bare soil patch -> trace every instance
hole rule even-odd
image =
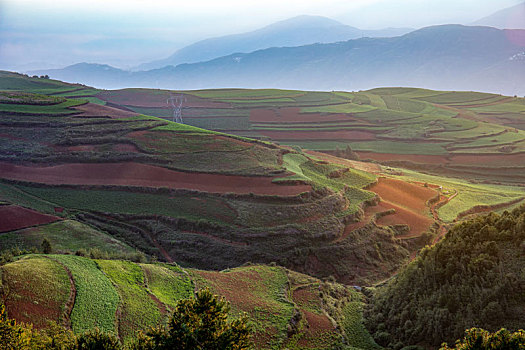
[[[58,217],[40,213],[36,211],[29,209],[13,205],[8,205],[4,206],[0,206],[0,232],[6,232],[49,223],[60,220],[62,220]]]
[[[101,117],[122,118],[126,118],[133,117],[139,115],[138,113],[124,110],[108,106],[104,106],[96,104],[90,103],[86,103],[88,104],[81,105],[73,108],[76,110],[82,112],[76,116],[83,117]]]
[[[164,187],[176,189],[184,189],[215,193],[228,193],[270,195],[291,196],[310,191],[312,186],[300,184],[276,184],[271,182],[274,177],[257,177],[239,176],[199,173],[191,173],[176,171],[156,166],[132,162],[92,164],[88,163],[75,163],[44,167],[15,165],[8,163],[0,162],[0,171],[1,177],[7,179],[56,185],[66,184],[71,185],[112,185],[150,187]]]

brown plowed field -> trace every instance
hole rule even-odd
[[[445,164],[449,162],[446,156],[432,155],[425,155],[403,154],[399,154],[379,153],[363,151],[357,151],[357,152],[361,159],[372,159],[380,162],[383,161],[409,161],[414,163],[429,164]]]
[[[278,195],[285,196],[297,195],[312,190],[310,185],[278,185],[272,182],[273,177],[254,177],[180,172],[156,166],[131,162],[121,163],[103,163],[99,164],[77,163],[45,167],[12,165],[8,163],[0,162],[0,177],[13,180],[42,183],[53,185],[67,184],[72,185],[111,185],[153,187],[164,187],[176,189],[184,189],[215,193],[225,193],[230,192],[242,194]]]
[[[425,232],[430,228],[434,221],[427,213],[429,213],[428,201],[436,196],[437,192],[432,188],[410,183],[404,181],[388,178],[379,178],[377,183],[368,189],[378,194],[382,200],[377,207],[369,207],[365,210],[365,214],[370,215],[391,209],[395,209],[395,214],[383,216],[376,221],[377,224],[385,226],[394,225],[405,224],[410,226],[410,234],[415,235]],[[371,214],[366,214],[368,210]]]
[[[291,123],[326,122],[347,122],[351,121],[362,122],[362,121],[354,117],[343,114],[331,114],[309,113],[300,113],[301,109],[296,107],[286,107],[288,108],[272,109],[252,109],[250,112],[250,121],[253,123],[263,122],[274,123]]]
[[[43,214],[36,211],[13,205],[7,205],[5,206],[0,206],[0,232],[6,232],[25,228],[37,225],[45,224],[60,220],[60,218],[55,216]]]
[[[383,207],[387,209],[394,209],[396,210],[395,214],[391,215],[387,215],[380,218],[375,222],[379,225],[386,226],[404,224],[409,225],[410,229],[409,233],[415,236],[422,233],[426,231],[430,228],[434,221],[429,217],[409,210],[397,205],[387,202],[382,203]]]
[[[103,106],[96,104],[90,103],[86,103],[88,104],[81,105],[73,108],[83,113],[76,115],[82,117],[101,117],[122,118],[126,118],[135,116],[139,115],[138,113],[127,111],[120,109],[112,107],[107,106]]]
[[[428,211],[427,201],[433,198],[437,195],[436,191],[430,188],[414,184],[399,180],[388,178],[379,178],[377,184],[372,185],[369,190],[376,193],[385,201],[390,202],[405,207],[410,210],[418,211],[423,213]]]
[[[314,129],[311,131],[296,131],[292,130],[288,131],[268,131],[259,129],[258,132],[262,135],[275,140],[332,140],[376,140],[375,134],[365,131],[342,130],[340,131],[321,131]]]

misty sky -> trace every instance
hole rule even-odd
[[[280,20],[303,14],[325,16],[362,29],[375,29],[389,27],[406,27],[417,28],[437,24],[454,23],[467,24],[501,9],[518,4],[524,0],[292,0],[193,0],[189,1],[165,0],[0,0],[0,68],[22,71],[39,68],[56,68],[79,62],[107,63],[117,67],[126,68],[145,62],[166,57],[180,47],[205,38],[250,31]]]

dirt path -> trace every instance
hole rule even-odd
[[[64,306],[63,316],[62,322],[64,327],[70,330],[72,329],[71,318],[71,314],[75,304],[77,292],[72,273],[66,265],[59,261],[49,257],[45,257],[56,262],[62,266],[65,270],[69,278],[70,284],[70,294],[68,299]]]

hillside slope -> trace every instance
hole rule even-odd
[[[322,277],[332,275],[341,281],[362,283],[387,277],[401,265],[418,245],[395,237],[405,230],[378,225],[373,219],[353,230],[351,225],[364,217],[364,207],[378,203],[378,195],[365,189],[376,181],[374,174],[317,159],[298,151],[279,147],[273,144],[209,131],[139,114],[126,110],[92,104],[82,99],[68,99],[53,95],[41,95],[18,91],[1,92],[0,119],[2,136],[0,163],[0,199],[11,224],[2,229],[10,234],[2,238],[7,246],[15,246],[23,242],[28,248],[46,234],[65,251],[75,251],[79,245],[57,241],[51,234],[57,230],[43,225],[67,219],[82,223],[98,233],[93,244],[99,248],[110,236],[121,242],[113,244],[118,254],[134,253],[131,247],[165,261],[176,261],[186,266],[211,269],[222,269],[248,262],[274,262]],[[72,225],[71,233],[87,239],[92,231],[81,225]],[[54,82],[43,79],[21,78],[29,86]],[[90,89],[72,86],[71,94],[82,95]],[[15,219],[23,215],[33,217],[33,221]]]
[[[8,316],[20,322],[30,322],[37,328],[47,328],[47,321],[54,321],[78,333],[97,327],[107,332],[114,332],[125,344],[140,330],[145,330],[152,326],[165,325],[178,300],[191,297],[195,290],[207,287],[214,293],[224,296],[231,304],[233,318],[246,311],[254,330],[254,342],[257,349],[316,349],[320,348],[363,349],[379,349],[363,326],[362,319],[363,295],[351,288],[335,283],[322,281],[281,268],[261,265],[247,266],[220,272],[184,269],[172,264],[140,264],[116,260],[95,260],[69,255],[29,255],[0,267],[0,298],[7,308]]]
[[[369,326],[375,338],[381,345],[398,348],[404,345],[419,344],[438,346],[443,341],[451,342],[462,336],[464,329],[476,326],[494,331],[503,327],[514,330],[525,327],[525,262],[523,258],[525,245],[525,205],[510,212],[506,212],[500,215],[494,213],[481,217],[474,218],[456,226],[448,232],[444,239],[433,247],[423,250],[419,256],[385,286],[377,288],[374,294],[372,307],[368,310]]]
[[[476,21],[471,25],[489,26],[497,28],[506,29],[525,29],[525,2],[508,8],[503,9],[483,18]]]

